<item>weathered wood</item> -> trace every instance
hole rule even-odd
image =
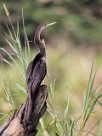
[[[32,136],[36,135],[37,131],[36,128],[39,122],[39,120],[42,116],[46,110],[47,106],[46,102],[48,94],[47,90],[47,86],[45,85],[41,85],[42,82],[46,74],[46,59],[39,54],[35,57],[35,58],[28,66],[26,74],[27,86],[27,98],[25,102],[20,108],[16,110],[12,117],[1,127],[0,132],[0,136]]]

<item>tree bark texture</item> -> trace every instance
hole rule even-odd
[[[39,120],[43,115],[45,112],[47,108],[47,102],[46,104],[48,94],[47,90],[47,86],[46,85],[42,85],[42,82],[44,78],[46,75],[46,58],[44,57],[39,53],[40,54],[37,54],[35,58],[30,63],[28,66],[26,73],[26,77],[27,91],[27,97],[25,102],[15,111],[13,115],[0,129],[0,136],[34,136],[37,134],[37,130],[36,128],[39,122]]]

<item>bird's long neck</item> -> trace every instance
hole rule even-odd
[[[42,30],[41,26],[39,26],[36,31],[35,33],[34,40],[35,44],[39,47],[40,51],[40,54],[44,57],[46,57],[46,49],[44,40],[43,39],[42,40],[40,36],[43,29]]]

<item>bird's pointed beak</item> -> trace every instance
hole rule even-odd
[[[52,22],[54,23],[46,24],[46,27],[49,26],[56,24],[58,22]]]

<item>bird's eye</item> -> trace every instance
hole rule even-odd
[[[45,26],[47,25],[46,23]]]

